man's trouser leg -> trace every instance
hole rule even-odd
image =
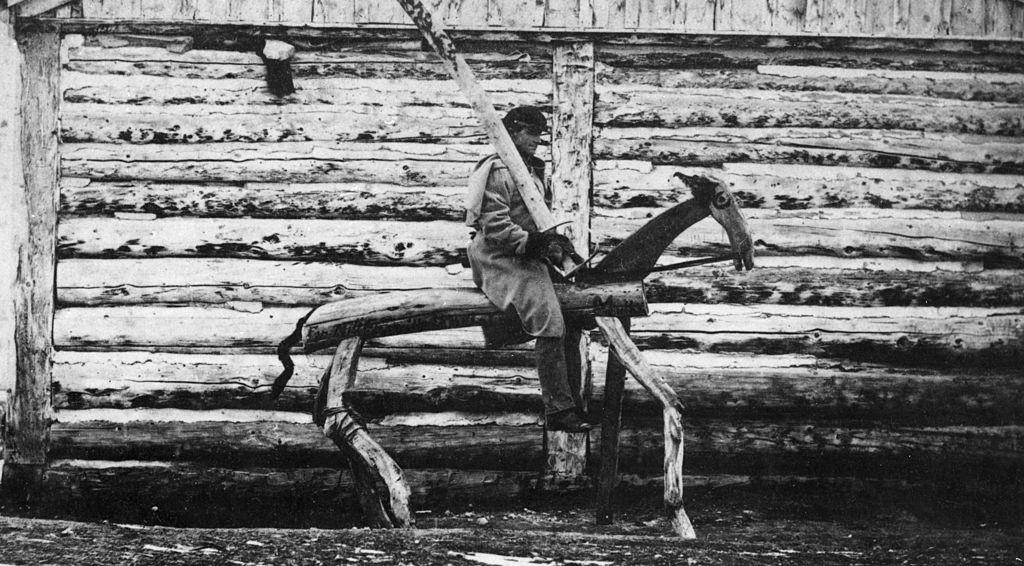
[[[569,409],[573,409],[577,406],[569,383],[565,351],[565,337],[537,337],[535,351],[543,401],[546,415]]]

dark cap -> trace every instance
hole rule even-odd
[[[544,114],[539,107],[533,106],[520,106],[512,109],[506,114],[502,121],[506,128],[511,131],[517,128],[530,127],[538,130],[544,132],[548,131],[547,120]]]

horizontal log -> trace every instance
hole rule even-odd
[[[466,186],[408,186],[367,182],[355,183],[316,183],[312,184],[258,183],[228,184],[168,183],[140,181],[107,182],[76,178],[64,178],[61,189],[61,216],[113,216],[119,213],[145,213],[162,217],[187,216],[229,218],[249,217],[256,218],[389,219],[412,221],[437,220],[462,220],[465,214],[463,203]]]
[[[1016,425],[1024,407],[1024,385],[1013,372],[952,371],[939,369],[906,369],[817,359],[807,356],[721,355],[646,350],[644,356],[678,394],[689,418],[778,418],[791,417],[877,420],[908,425]],[[59,352],[54,367],[54,406],[58,409],[260,409],[268,406],[268,390],[281,367],[274,355],[199,355],[128,352]],[[542,412],[536,368],[414,363],[389,363],[382,358],[361,358],[358,379],[347,398],[361,415],[375,420],[403,412]],[[296,372],[281,398],[273,406],[278,410],[310,412],[318,381],[331,359],[325,355],[296,356]],[[626,383],[623,411],[627,416],[658,416],[662,408],[633,379]],[[604,375],[607,350],[595,344],[590,353],[594,375]],[[596,378],[590,406],[600,412],[605,380]]]
[[[379,267],[340,263],[311,262],[286,262],[262,260],[205,258],[166,258],[106,260],[74,259],[62,260],[58,272],[58,303],[62,305],[96,306],[118,304],[187,303],[259,303],[270,306],[318,305],[340,299],[388,291],[473,287],[468,268],[455,264],[444,267]]]
[[[222,49],[195,49],[182,53],[173,53],[164,49],[137,47],[99,47],[86,44],[69,50],[69,57],[63,68],[75,73],[113,75],[137,75],[189,79],[223,79],[266,80],[266,67],[256,54]],[[417,37],[414,41],[401,42],[369,43],[355,49],[351,46],[331,52],[311,52],[300,47],[290,65],[300,88],[306,80],[322,78],[377,79],[408,79],[448,81],[450,77],[439,58],[432,51],[423,51]],[[528,51],[513,45],[504,48],[500,45],[485,46],[484,51],[474,50],[472,45],[461,45],[478,78],[500,80],[537,80],[551,77],[550,63],[542,57],[534,59]]]
[[[946,99],[1020,103],[1024,100],[1024,74],[902,70],[834,67],[770,65],[760,65],[755,69],[658,69],[602,66],[598,68],[596,79],[602,85],[640,85],[665,88],[695,88],[748,89],[762,91],[802,92],[828,92],[920,96]]]
[[[907,366],[938,366],[953,363],[983,367],[1010,367],[1021,362],[1024,343],[1018,330],[1024,316],[1019,307],[998,309],[903,307],[888,307],[884,309],[834,307],[822,312],[821,308],[766,305],[754,307],[722,305],[685,305],[654,304],[651,317],[635,321],[633,332],[636,342],[646,348],[689,348],[705,351],[743,351],[763,353],[805,353],[825,357],[845,358]]]
[[[407,186],[464,186],[474,164],[490,153],[489,146],[464,144],[374,143],[341,142],[337,143],[292,142],[288,143],[227,143],[184,146],[157,144],[64,144],[61,148],[62,174],[67,177],[82,177],[107,180],[138,180],[209,182],[357,182],[395,184]]]
[[[871,209],[773,210],[749,209],[745,211],[758,254],[800,255],[807,254],[846,257],[902,257],[937,260],[985,260],[994,266],[1003,263],[1008,267],[1020,267],[1024,258],[1017,245],[1021,226],[1019,215],[981,215],[975,220],[957,213],[910,210]],[[631,208],[599,214],[592,219],[592,239],[607,250],[623,241],[661,209]],[[721,228],[713,222],[700,222],[675,239],[669,250],[682,255],[719,254],[728,252]]]
[[[469,235],[468,228],[456,222],[396,222],[374,221],[207,219],[174,218],[154,220],[73,218],[64,221],[59,229],[58,244],[60,257],[166,257],[185,256],[315,260],[370,264],[418,265],[439,266],[460,262]]]
[[[336,106],[343,110],[354,105],[376,103],[382,110],[409,107],[424,111],[424,107],[471,108],[453,81],[391,78],[307,78],[299,81],[296,92],[281,98],[267,91],[265,78],[210,79],[191,77],[157,77],[146,75],[106,75],[101,78],[89,73],[66,72],[61,75],[65,110],[78,104],[147,106],[236,106],[250,108],[276,107],[295,108],[309,106]],[[551,81],[529,80],[490,79],[481,81],[481,86],[491,94],[494,105],[502,109],[521,104],[549,105],[551,96]],[[245,64],[264,66],[262,61],[253,54],[233,52],[218,52],[230,57],[244,57]],[[380,59],[382,54],[362,56]],[[302,62],[293,60],[292,66],[300,66]]]
[[[340,299],[391,291],[473,287],[469,269],[456,265],[442,267],[383,267],[333,263],[209,258],[168,258],[160,259],[62,259],[57,276],[57,301],[62,306],[102,306],[186,303],[195,304],[260,303],[267,306],[313,306]],[[983,269],[949,263],[809,257],[758,257],[758,269],[742,273],[712,265],[652,274],[646,278],[646,295],[650,302],[773,304],[839,306],[973,306],[996,307],[1020,305],[1024,299],[1024,283],[1018,270]],[[676,260],[666,256],[666,263]]]
[[[348,301],[338,301],[321,306],[310,313],[302,328],[302,341],[305,351],[310,352],[336,344],[343,339],[357,336],[371,338],[480,325],[515,324],[519,321],[514,314],[500,311],[479,289],[439,289],[427,291],[412,291],[384,293]],[[569,318],[587,319],[596,316],[629,317],[647,315],[648,309],[641,281],[588,286],[557,284],[554,289],[563,313]]]
[[[751,473],[770,461],[773,470],[820,471],[842,469],[847,473],[899,474],[904,478],[926,472],[988,468],[988,474],[1009,476],[1020,464],[1019,444],[1024,426],[979,427],[895,427],[838,421],[794,421],[778,422],[689,419],[685,428],[688,467],[691,473]],[[194,460],[216,465],[327,466],[337,462],[336,450],[311,423],[238,419],[236,415],[222,413],[214,420],[181,421],[172,410],[84,411],[58,411],[51,432],[51,456],[56,459],[149,460]],[[369,432],[403,468],[457,467],[463,469],[538,470],[544,455],[540,431],[535,415],[466,418],[440,413],[419,420],[413,415],[368,426]],[[659,418],[655,421],[626,421],[620,451],[620,468],[625,472],[661,469],[663,437]]]
[[[189,105],[153,108],[144,106],[77,104],[64,106],[61,120],[61,139],[69,143],[158,143],[162,144],[225,142],[358,141],[370,140],[391,141],[433,141],[443,139],[457,142],[484,138],[471,110],[434,107],[381,108],[379,104],[366,103],[343,106],[327,105],[309,105],[298,107],[258,107]]]
[[[778,92],[759,90],[680,88],[655,88],[618,85],[598,89],[594,119],[596,124],[606,127],[641,127],[674,128],[699,127],[876,129],[885,130],[907,130],[1007,136],[1024,136],[1024,105],[982,101],[961,101],[904,95],[872,95],[829,92]]]
[[[894,169],[729,163],[719,168],[663,166],[637,161],[601,161],[595,171],[594,204],[595,208],[624,208],[674,205],[691,197],[691,190],[681,181],[681,175],[713,175],[723,179],[745,208],[809,209],[822,207],[887,208],[1008,212],[1024,212],[1024,184],[1017,175],[982,175]],[[112,216],[118,213],[147,213],[160,217],[179,216],[217,217],[433,220],[461,220],[464,215],[462,200],[465,184],[412,186],[371,182],[335,183],[166,183],[150,181],[99,181],[66,177],[61,183],[61,214],[65,216]]]
[[[810,209],[815,208],[894,208],[941,210],[1024,212],[1024,186],[1019,175],[965,174],[902,169],[776,164],[727,163],[715,168],[654,165],[647,161],[600,161],[595,169],[594,208],[623,208],[653,206],[669,206],[690,198],[691,190],[682,181],[682,175],[712,175],[723,179],[745,208]]]
[[[762,305],[753,306],[653,304],[651,317],[635,320],[636,340],[646,349],[696,348],[718,352],[749,351],[768,353],[810,353],[826,357],[893,362],[906,366],[918,365],[931,366],[954,362],[977,363],[984,367],[1012,365],[1020,360],[1023,350],[1019,329],[1023,317],[1018,307],[992,309],[959,307],[887,307],[883,309],[836,307],[824,311],[818,306]],[[125,350],[136,349],[269,347],[291,333],[297,320],[309,311],[305,308],[267,308],[254,312],[212,307],[130,307],[69,308],[57,310],[54,325],[55,346],[71,349]],[[478,328],[461,328],[382,338],[370,341],[370,348],[414,348],[471,350],[483,347],[483,337]]]
[[[667,70],[712,69],[755,69],[763,65],[830,67],[839,68],[930,71],[969,73],[1024,73],[1024,64],[1012,53],[1018,48],[991,45],[978,51],[953,55],[937,45],[931,45],[932,51],[917,50],[925,44],[912,45],[916,40],[892,38],[893,44],[882,38],[847,38],[831,37],[818,44],[809,44],[823,36],[812,35],[783,38],[765,35],[759,39],[737,34],[728,45],[689,46],[656,46],[637,41],[627,45],[612,45],[598,43],[595,48],[597,60],[611,68]],[[762,41],[772,41],[772,46],[753,46]],[[943,45],[956,49],[955,41]]]
[[[1021,174],[1024,170],[1024,148],[1016,138],[965,134],[953,135],[927,132],[782,128],[691,128],[684,131],[654,128],[603,128],[595,138],[594,149],[598,159],[626,159],[650,161],[657,165],[715,165],[727,162],[786,163],[796,164],[858,166],[955,172]]]
[[[460,223],[445,221],[425,222],[246,219],[242,218],[219,219],[211,218],[117,219],[91,218],[66,218],[58,228],[58,253],[61,258],[111,258],[208,257],[347,262],[374,265],[442,266],[463,261],[469,230]],[[1021,222],[1016,214],[980,215],[974,218],[957,213],[885,209],[838,209],[782,211],[750,209],[746,212],[759,255],[831,255],[839,257],[902,257],[931,260],[984,260],[991,266],[1019,267],[1023,260],[1017,243]],[[619,244],[661,210],[654,208],[632,208],[602,212],[593,218],[593,241],[606,251]],[[718,224],[708,221],[696,224],[675,240],[670,253],[683,255],[726,254],[728,245]]]
[[[110,520],[115,517],[118,522],[222,528],[226,526],[308,528],[312,523],[324,528],[343,528],[364,525],[364,518],[358,508],[353,478],[348,470],[334,466],[317,468],[273,467],[222,467],[171,461],[56,460],[48,466],[44,480],[46,499],[38,504],[42,508],[72,514],[79,519]],[[531,494],[535,488],[537,472],[449,469],[408,469],[403,471],[412,491],[412,503],[416,508],[478,503],[497,500],[514,500]],[[736,478],[690,476],[687,481],[696,486],[741,481]],[[625,480],[639,484],[654,480],[646,477],[633,476]]]

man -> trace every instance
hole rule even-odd
[[[591,428],[580,416],[568,375],[566,352],[566,326],[545,260],[560,261],[561,255],[572,250],[565,236],[539,232],[507,168],[496,154],[481,160],[471,178],[466,204],[467,213],[466,224],[476,230],[467,251],[475,283],[492,302],[504,311],[516,312],[522,324],[522,332],[536,338],[535,352],[548,429],[582,433]],[[545,115],[536,107],[523,106],[511,109],[502,121],[550,207],[550,193],[544,184],[544,162],[534,155],[547,128]],[[576,349],[573,343],[570,353]]]

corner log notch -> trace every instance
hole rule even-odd
[[[371,525],[382,527],[408,527],[413,523],[409,508],[410,490],[401,469],[379,444],[372,439],[345,400],[345,392],[356,384],[359,353],[366,338],[487,324],[519,324],[515,315],[500,311],[477,289],[446,289],[427,291],[396,292],[334,302],[315,309],[299,322],[295,331],[279,346],[279,355],[286,368],[274,385],[274,392],[282,391],[293,367],[288,352],[301,336],[305,353],[337,345],[332,363],[323,376],[314,409],[314,420],[345,455],[353,471],[360,503]],[[623,317],[646,316],[648,312],[642,281],[594,285],[555,285],[566,319],[584,323],[602,317]]]

